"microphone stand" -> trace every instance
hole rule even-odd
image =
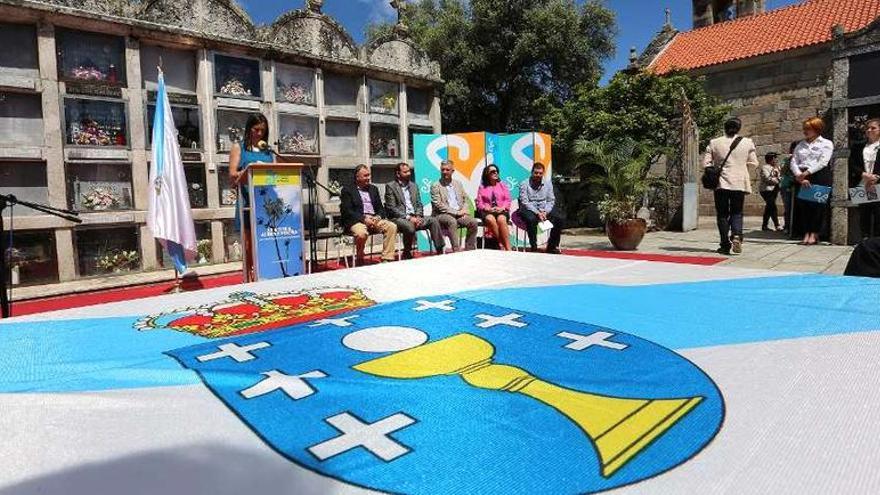
[[[307,227],[309,231],[309,252],[310,256],[309,260],[310,268],[309,273],[313,272],[317,262],[318,243],[317,232],[318,228],[317,221],[317,186],[332,195],[335,193],[317,180],[314,166],[310,164],[303,171],[303,176],[306,182],[308,189],[308,213],[309,219]]]
[[[0,316],[5,319],[11,315],[11,311],[8,291],[10,287],[9,272],[10,267],[7,266],[7,258],[10,248],[4,228],[3,214],[5,209],[18,204],[46,214],[56,216],[75,223],[82,223],[82,221],[78,216],[78,212],[71,210],[57,208],[47,205],[20,200],[13,195],[6,195],[0,194]]]

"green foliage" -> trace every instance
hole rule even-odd
[[[639,141],[629,138],[625,138],[619,141],[595,141],[579,140],[575,146],[575,152],[580,159],[579,167],[593,167],[597,173],[590,174],[587,180],[588,184],[597,188],[604,197],[598,204],[600,215],[603,221],[618,222],[636,217],[637,210],[645,194],[653,187],[665,187],[666,181],[660,178],[648,177],[647,171],[654,160],[655,151]]]
[[[589,84],[581,85],[572,99],[559,110],[548,114],[544,126],[554,130],[554,151],[560,163],[576,161],[577,157],[575,146],[578,140],[622,142],[628,139],[638,140],[652,150],[655,158],[672,146],[680,129],[674,123],[682,117],[679,105],[684,95],[688,98],[702,139],[706,142],[720,131],[729,108],[720,104],[716,98],[706,92],[702,79],[679,73],[660,76],[645,72],[623,73],[614,76],[607,86],[599,88]]]
[[[404,20],[415,43],[440,64],[444,85],[441,104],[445,131],[487,130],[505,132],[539,128],[548,113],[560,110],[564,102],[574,97],[577,85],[595,86],[601,74],[601,62],[614,53],[615,15],[599,0],[587,0],[580,5],[573,0],[415,0],[404,13]],[[371,41],[392,35],[392,25],[371,25],[366,33]]]

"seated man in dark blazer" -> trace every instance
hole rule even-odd
[[[357,253],[357,264],[362,264],[364,259],[364,249],[369,234],[382,233],[384,238],[381,258],[383,262],[394,260],[397,229],[396,225],[387,219],[378,189],[375,185],[371,185],[371,172],[366,165],[360,164],[355,169],[355,183],[344,186],[340,195],[341,218],[344,230],[354,236]]]
[[[424,210],[417,185],[411,180],[412,174],[412,168],[405,162],[397,163],[396,172],[396,180],[386,183],[385,194],[385,208],[389,219],[395,223],[399,232],[403,233],[403,258],[408,259],[412,258],[412,248],[417,230],[429,230],[437,254],[442,254],[445,245],[439,224],[433,216],[424,216]]]

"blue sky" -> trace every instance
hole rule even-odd
[[[691,19],[692,0],[606,0],[606,4],[617,13],[618,21],[617,54],[605,64],[606,79],[615,72],[628,64],[630,46],[635,46],[640,52],[662,26],[665,18],[665,8],[671,8],[673,25],[680,30],[689,30],[691,26]],[[387,0],[325,0],[324,11],[341,22],[358,42],[362,42],[364,37],[364,28],[370,21],[393,20],[395,15]],[[280,14],[293,8],[299,8],[305,4],[304,0],[237,0],[249,12],[256,23],[271,23]],[[802,0],[768,0],[768,10],[797,3]]]

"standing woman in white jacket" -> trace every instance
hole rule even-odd
[[[704,153],[703,167],[715,166],[721,168],[720,184],[714,191],[716,218],[720,240],[720,246],[716,253],[727,255],[739,255],[743,248],[743,209],[745,196],[752,192],[750,171],[756,169],[759,164],[754,143],[750,138],[738,136],[743,123],[737,118],[731,118],[724,123],[725,135],[711,140]]]
[[[791,162],[790,167],[796,181],[801,188],[809,188],[812,184],[829,186],[831,181],[829,165],[833,156],[834,146],[831,141],[821,136],[825,128],[824,121],[818,117],[813,117],[803,122],[803,131],[805,139],[798,144],[794,151]],[[824,223],[827,205],[798,199],[797,204],[803,220],[804,235],[801,245],[816,245],[819,240],[819,234]]]

